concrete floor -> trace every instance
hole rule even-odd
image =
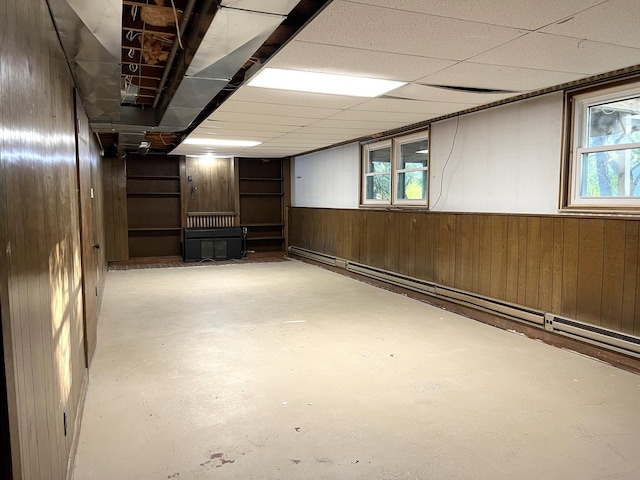
[[[75,480],[175,479],[182,480],[212,479],[640,479],[640,377],[597,361],[494,328],[307,264],[287,261],[274,263],[109,272],[76,460]]]

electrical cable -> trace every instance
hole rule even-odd
[[[445,171],[450,159],[455,145],[459,127],[460,121],[460,115],[458,115],[457,118],[456,128],[454,134],[450,151],[442,169],[440,181],[440,191],[438,197],[436,201],[431,208],[432,211],[440,200],[443,192],[443,183]]]
[[[175,20],[177,36],[178,42],[180,46],[180,47],[183,51],[184,49],[182,42],[180,28],[178,20],[176,8],[174,2],[174,0],[171,0],[171,3],[173,10]]]

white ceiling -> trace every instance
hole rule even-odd
[[[215,148],[182,144],[171,153],[191,155],[215,154],[259,157],[289,156],[438,117],[506,98],[640,63],[640,2],[636,0],[414,0],[335,0],[268,62],[268,67],[355,75],[404,81],[408,84],[375,99],[284,91],[242,86],[189,136],[262,141],[261,145],[248,148]],[[434,87],[440,85],[500,90],[508,93],[469,93]]]

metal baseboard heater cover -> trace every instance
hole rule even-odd
[[[521,322],[530,325],[537,326],[556,333],[635,357],[640,358],[640,338],[558,316],[548,313],[471,293],[382,269],[366,265],[298,247],[292,246],[289,249],[290,254],[332,266],[421,293]]]

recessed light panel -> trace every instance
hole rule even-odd
[[[312,72],[280,69],[266,68],[249,81],[248,86],[266,88],[297,91],[373,98],[400,87],[406,84],[406,82],[360,77]]]

